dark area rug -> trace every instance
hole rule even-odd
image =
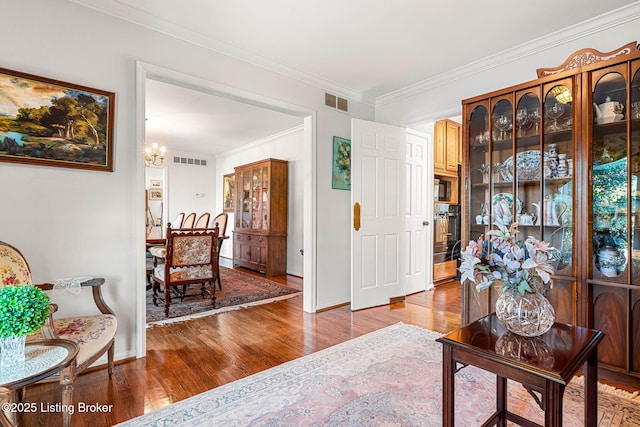
[[[164,313],[164,301],[158,301],[158,306],[154,305],[152,300],[153,290],[148,290],[146,294],[146,319],[148,325],[169,323],[213,314],[252,305],[262,304],[295,296],[302,293],[299,290],[274,282],[263,277],[257,276],[221,266],[221,272],[222,290],[219,289],[216,281],[216,296],[215,307],[212,306],[209,294],[203,299],[200,293],[200,285],[190,285],[187,289],[187,296],[182,302],[178,296],[173,296],[168,319]],[[158,292],[159,296],[163,297],[163,292]]]

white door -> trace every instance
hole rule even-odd
[[[389,303],[390,298],[404,295],[406,245],[405,240],[405,156],[406,130],[403,128],[360,120],[352,119],[351,140],[351,200],[352,204],[351,221],[351,244],[352,248],[351,271],[351,309],[355,310]]]
[[[426,290],[431,285],[432,269],[433,247],[431,240],[432,220],[433,216],[431,198],[428,198],[428,179],[433,173],[431,166],[430,168],[433,149],[428,135],[407,128],[406,141],[406,159],[405,244],[406,248],[405,267],[405,294],[410,294]]]

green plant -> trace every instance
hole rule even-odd
[[[49,314],[50,307],[49,302],[49,298],[41,289],[31,285],[26,286],[18,285],[8,285],[0,289],[0,338],[5,339],[11,337],[15,337],[32,334],[42,327],[45,323]]]
[[[461,252],[462,263],[459,270],[462,274],[461,281],[469,280],[475,283],[478,291],[488,288],[496,281],[502,281],[503,289],[513,289],[519,291],[523,295],[527,292],[542,292],[552,287],[551,275],[555,272],[551,263],[554,259],[557,251],[547,243],[530,236],[525,240],[517,240],[518,223],[514,223],[508,229],[504,224],[497,222],[498,229],[486,232],[490,239],[487,244],[482,236],[476,241],[470,241],[466,249]]]

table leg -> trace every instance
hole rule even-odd
[[[506,419],[507,401],[507,379],[500,376],[496,376],[497,380],[496,399],[496,409],[499,417],[498,420],[498,425],[501,427],[506,427],[507,417]]]
[[[584,380],[584,418],[585,416],[584,423],[585,427],[596,427],[597,423],[597,410],[598,406],[597,389],[597,348],[595,348],[588,358],[583,368]]]
[[[562,427],[562,416],[563,396],[565,388],[564,386],[556,382],[547,379],[545,387],[544,398],[543,397],[545,416],[545,427]]]
[[[0,411],[0,425],[9,427],[17,425],[16,411]],[[11,403],[15,402],[15,393],[14,391],[4,387],[0,387],[0,403]]]
[[[74,360],[69,366],[63,369],[60,373],[60,383],[62,387],[63,422],[63,427],[71,427],[71,416],[74,411],[69,409],[73,403],[73,381],[75,377],[75,371],[76,365]]]
[[[455,363],[453,359],[453,352],[451,346],[443,344],[443,395],[442,399],[443,409],[443,427],[453,427],[455,423],[454,420],[454,407],[455,409],[454,396],[455,392],[454,389],[454,367]]]

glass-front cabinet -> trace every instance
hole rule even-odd
[[[234,240],[234,264],[255,270],[265,272],[267,276],[281,275],[286,273],[287,200],[288,174],[288,161],[273,159],[267,159],[262,161],[235,167],[236,189],[236,198]]]
[[[589,157],[590,183],[589,235],[591,239],[588,276],[589,290],[593,295],[588,314],[593,327],[606,333],[603,344],[608,351],[599,353],[601,362],[617,370],[640,372],[640,222],[639,189],[640,163],[640,61],[631,61],[593,70],[588,75],[591,117]]]
[[[500,224],[507,226],[517,222],[523,240],[529,235],[547,241],[558,251],[554,264],[560,284],[548,296],[554,305],[568,306],[568,310],[561,310],[557,320],[570,323],[575,319],[573,305],[575,290],[573,212],[574,135],[573,128],[573,79],[525,88],[468,105],[468,166],[465,182],[468,187],[468,221],[464,243],[471,239],[475,240]],[[500,285],[487,292],[477,293],[473,287],[465,286],[468,303],[464,314],[469,322],[493,311]]]
[[[556,312],[556,321],[599,329],[606,335],[597,352],[601,368],[640,379],[640,52],[636,49],[610,59],[582,64],[572,69],[567,65],[578,61],[580,51],[558,71],[529,82],[463,101],[463,181],[466,191],[461,203],[467,216],[464,223],[462,246],[484,234],[501,222],[506,225],[517,222],[523,238],[530,235],[550,243],[555,248],[553,286],[547,295]],[[493,311],[499,287],[478,293],[472,284],[463,284],[463,325]]]

